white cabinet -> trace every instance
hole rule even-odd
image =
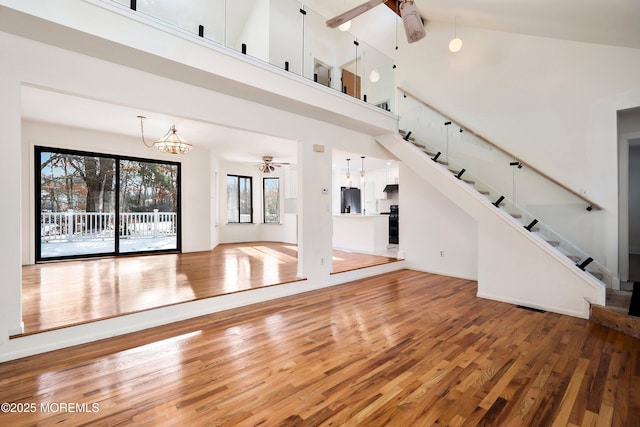
[[[284,197],[287,199],[296,199],[298,191],[298,182],[297,169],[295,165],[283,165],[284,173]]]
[[[378,169],[374,171],[375,197],[377,199],[382,199],[386,198],[386,195],[383,191],[387,183],[387,174],[385,169]]]
[[[374,177],[375,183],[375,199],[386,199],[388,194],[384,193],[384,188],[389,184],[398,184],[399,169],[396,165],[395,166],[382,169],[377,169],[372,172]]]
[[[387,184],[398,184],[399,176],[399,168],[396,166],[387,169]]]

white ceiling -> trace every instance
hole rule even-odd
[[[69,95],[27,86],[22,87],[22,114],[25,119],[89,129],[132,137],[137,143],[141,143],[141,125],[137,116],[141,115],[147,117],[144,121],[144,132],[146,141],[153,141],[165,135],[172,124],[175,124],[178,134],[193,144],[215,149],[216,153],[224,160],[238,162],[259,162],[264,154],[273,156],[275,162],[295,163],[297,145],[294,141],[221,126],[211,123],[164,115],[153,111],[143,111],[133,108]]]
[[[456,16],[458,26],[466,26],[504,32],[511,32],[536,36],[636,48],[640,50],[640,0],[414,0],[423,18],[428,21],[434,21],[452,24]],[[364,2],[364,0],[302,0],[311,8],[328,16],[336,15]],[[368,25],[372,32],[385,32],[384,28]],[[380,11],[369,11],[364,15],[376,16],[379,21]],[[384,13],[393,16],[392,12],[384,6],[379,6]],[[363,33],[362,38],[368,40]],[[356,19],[368,19],[364,17]]]

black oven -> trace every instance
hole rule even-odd
[[[399,224],[398,205],[390,205],[389,222],[389,244],[399,244]]]

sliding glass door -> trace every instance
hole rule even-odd
[[[178,165],[146,161],[122,160],[120,164],[119,196],[120,240],[119,249],[120,253],[177,249],[178,203]]]
[[[127,158],[116,156],[40,147],[36,147],[36,261],[156,251],[180,251],[180,192],[180,164]]]

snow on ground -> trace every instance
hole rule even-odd
[[[114,239],[106,239],[104,240],[87,240],[67,242],[43,242],[41,246],[41,257],[44,258],[94,254],[113,252],[115,243]],[[177,241],[175,236],[169,237],[126,239],[120,239],[120,253],[160,250],[177,249]]]

